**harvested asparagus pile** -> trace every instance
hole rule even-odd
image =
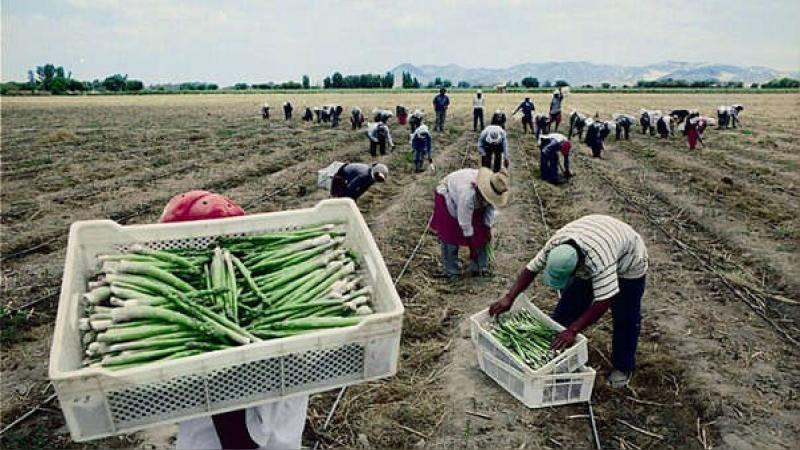
[[[491,331],[492,335],[520,361],[535,370],[541,368],[557,356],[559,352],[550,350],[549,347],[557,332],[548,327],[545,323],[532,314],[526,311],[516,311],[506,315],[495,323]]]
[[[357,325],[362,316],[372,313],[370,303],[371,287],[361,287],[361,278],[356,274],[356,256],[343,248],[344,232],[330,224],[291,231],[221,239],[213,248],[160,251],[133,245],[127,253],[100,256],[101,272],[83,297],[86,315],[80,322],[86,354],[85,366],[122,369],[160,360],[180,358],[268,339],[287,337],[319,329]]]

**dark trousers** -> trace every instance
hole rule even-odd
[[[630,374],[635,368],[635,356],[640,332],[641,316],[641,300],[643,296],[646,284],[646,276],[636,279],[618,279],[620,292],[609,300],[613,323],[612,352],[612,363],[615,369]],[[591,306],[593,300],[592,281],[574,278],[572,282],[566,289],[561,291],[561,298],[554,310],[552,317],[555,321],[566,327],[570,325],[576,320]]]
[[[434,130],[437,131],[443,132],[446,118],[446,110],[442,110],[438,111],[438,110],[434,112],[436,117],[435,121],[435,125]]]
[[[523,128],[523,133],[527,133],[527,130],[529,127],[532,134],[534,132],[533,121],[532,116],[526,116],[524,115],[521,120]]]
[[[553,151],[551,155],[540,151],[540,175],[542,179],[553,184],[558,184],[560,180],[558,172],[559,169],[558,164],[558,153]]]
[[[484,119],[483,108],[473,108],[473,131],[483,130],[484,126]],[[479,121],[480,123],[480,128],[476,128]]]
[[[381,139],[377,142],[370,140],[370,153],[373,157],[377,156],[378,147],[380,150],[380,154],[385,156],[386,152],[386,143],[385,139]]]
[[[502,148],[497,148],[495,149],[490,147],[485,149],[485,154],[481,158],[481,163],[482,167],[490,168],[495,172],[499,172],[501,168],[502,162]]]
[[[619,140],[623,133],[624,131],[624,138],[625,140],[629,140],[629,135],[630,125],[619,125],[619,123],[616,127],[616,140]]]
[[[604,149],[603,143],[601,142],[595,142],[591,144],[589,144],[592,152],[592,156],[596,158],[601,157],[602,150]]]

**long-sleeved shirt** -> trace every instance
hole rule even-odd
[[[432,140],[431,135],[427,128],[424,125],[417,128],[410,136],[410,144],[413,151],[418,152],[418,151],[422,152],[423,157],[430,160],[432,156]]]
[[[386,135],[386,141],[390,146],[394,146],[394,145],[389,127],[379,122],[370,122],[367,126],[367,134],[369,139],[374,142],[379,142],[378,134],[378,130],[379,124],[385,129]]]
[[[529,271],[538,273],[545,269],[548,253],[557,246],[573,240],[584,256],[584,263],[576,272],[577,277],[591,280],[595,301],[607,300],[619,292],[618,278],[635,279],[645,275],[648,268],[648,255],[646,246],[640,235],[627,224],[615,218],[604,215],[587,215],[568,224],[556,232],[532,260],[526,265]]]
[[[356,200],[372,186],[375,181],[372,175],[372,166],[364,163],[348,163],[340,169],[339,174],[344,177],[346,184],[345,195],[350,198]]]
[[[531,116],[533,110],[534,111],[535,110],[535,106],[533,102],[531,101],[524,101],[520,103],[520,104],[512,113],[512,115],[521,110],[524,116],[527,117]]]
[[[492,227],[495,217],[495,208],[485,201],[478,198],[477,183],[478,169],[462,169],[451,173],[443,179],[438,186],[436,191],[445,197],[448,211],[451,216],[457,219],[465,237],[471,237],[474,233],[472,219],[475,209],[484,208],[483,218],[485,226]]]
[[[483,96],[479,97],[477,95],[473,97],[473,101],[472,101],[474,110],[475,109],[483,109],[484,105],[484,100]]]
[[[450,103],[449,98],[446,94],[438,94],[435,98],[434,96],[433,104],[435,111],[444,111],[448,109]]]
[[[508,141],[506,133],[504,129],[498,125],[488,125],[481,133],[478,142],[478,149],[481,156],[485,156],[487,147],[494,145],[497,146],[502,146],[503,159],[509,159],[508,148]],[[501,137],[501,142],[497,144],[490,144],[485,141],[491,131],[496,131],[500,133]]]

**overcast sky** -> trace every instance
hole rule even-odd
[[[504,67],[526,62],[569,61],[638,65],[673,60],[767,66],[783,70],[798,70],[800,63],[800,0],[755,1],[751,0],[702,1],[698,0],[519,1],[427,0],[380,1],[155,0],[2,0],[2,80],[25,80],[28,69],[47,62],[62,65],[78,79],[102,78],[117,72],[151,83],[196,80],[231,84],[237,81],[253,82],[295,80],[307,72],[315,81],[337,69],[345,73],[382,72],[403,62],[418,64],[457,64],[469,67]]]

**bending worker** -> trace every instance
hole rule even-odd
[[[365,193],[375,182],[384,183],[388,175],[388,169],[386,165],[379,163],[368,164],[360,163],[350,163],[344,165],[337,171],[332,180],[331,185],[331,196],[337,198],[347,197],[357,201],[359,197]]]
[[[187,420],[179,424],[176,445],[177,450],[212,449],[264,449],[273,450],[296,449],[301,447],[301,438],[305,423],[308,401],[308,395],[300,395],[240,410]],[[244,210],[234,202],[220,195],[204,191],[192,191],[173,197],[167,204],[160,219],[162,223],[180,222],[240,216],[245,214]]]
[[[427,160],[429,163],[432,171],[436,171],[432,160],[432,137],[427,125],[422,124],[416,128],[410,137],[410,143],[415,165],[415,172],[422,172],[423,160]]]
[[[504,207],[508,203],[510,186],[508,174],[505,170],[495,173],[485,167],[480,169],[462,169],[451,173],[442,179],[436,190],[433,216],[431,222],[431,229],[437,233],[441,244],[443,272],[450,282],[458,280],[460,273],[460,265],[458,257],[459,246],[467,246],[470,250],[469,272],[474,276],[490,276],[486,247],[491,238],[491,228],[494,222],[496,208]]]
[[[490,125],[481,132],[478,142],[478,149],[481,156],[481,163],[482,167],[490,168],[494,172],[500,171],[501,167],[501,159],[503,167],[508,168],[510,164],[508,149],[508,141],[506,133],[499,125]]]
[[[550,183],[557,185],[562,183],[559,173],[559,153],[563,154],[564,162],[564,177],[567,178],[571,177],[569,156],[571,149],[571,142],[563,135],[559,133],[550,133],[552,134],[542,135],[540,141],[540,178]]]
[[[388,143],[391,148],[394,148],[394,144],[391,136],[391,132],[388,126],[383,122],[371,122],[367,124],[367,135],[370,142],[370,153],[373,157],[377,156],[378,149],[380,149],[380,155],[386,155],[386,144]]]
[[[557,231],[522,271],[506,295],[492,305],[489,311],[492,316],[508,311],[519,294],[530,285],[538,273],[543,273],[543,284],[560,291],[561,297],[552,315],[554,320],[566,327],[552,342],[551,348],[557,350],[566,348],[573,344],[576,335],[595,322],[610,308],[613,320],[612,357],[613,370],[608,377],[608,383],[613,387],[619,388],[627,385],[634,370],[641,318],[641,301],[645,288],[645,280],[648,267],[648,253],[643,239],[631,226],[615,218],[604,215],[588,215],[570,223]]]

